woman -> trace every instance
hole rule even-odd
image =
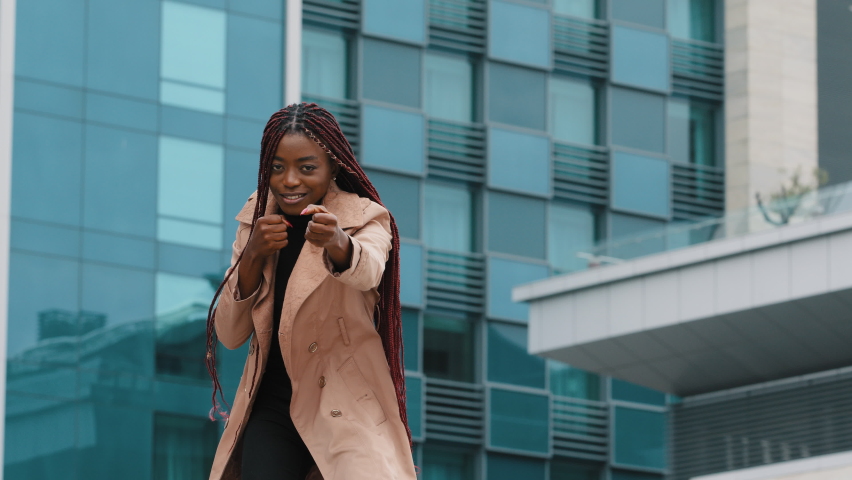
[[[272,115],[263,133],[257,189],[240,212],[231,265],[215,295],[208,321],[208,368],[214,381],[214,410],[218,411],[216,394],[222,395],[215,369],[217,338],[230,350],[250,341],[248,356],[237,394],[213,463],[210,480],[247,480],[323,478],[327,480],[390,479],[415,479],[405,408],[399,293],[399,238],[394,220],[380,202],[378,194],[357,163],[352,150],[332,115],[316,104],[294,104]]]

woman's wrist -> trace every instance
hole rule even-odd
[[[327,245],[326,249],[329,259],[337,272],[341,272],[347,270],[350,266],[352,250],[351,238],[342,229],[338,228],[334,240]]]

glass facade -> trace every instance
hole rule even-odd
[[[526,353],[528,305],[511,301],[512,287],[556,274],[586,269],[595,244],[682,219],[673,187],[674,169],[718,169],[720,99],[696,96],[680,87],[671,65],[675,39],[715,42],[718,20],[714,2],[639,0],[470,1],[466,0],[305,2],[301,76],[303,96],[332,110],[399,227],[404,335],[410,418],[416,442],[415,459],[424,479],[524,479],[660,478],[665,469],[665,397]],[[284,1],[130,0],[125,2],[30,0],[18,3],[15,92],[6,439],[5,474],[8,479],[184,479],[205,477],[222,425],[208,420],[210,385],[203,365],[206,307],[229,260],[236,214],[255,187],[259,140],[268,115],[283,104]],[[219,370],[227,398],[232,398],[247,351],[245,346],[233,352],[220,349]],[[590,32],[607,47],[599,50],[566,46],[566,24]],[[613,435],[591,433],[611,422]],[[653,441],[640,441],[640,432],[653,432]],[[575,423],[560,420],[578,410]],[[635,255],[626,247],[611,256]],[[45,192],[63,192],[59,203]]]

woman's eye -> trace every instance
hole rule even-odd
[[[273,164],[272,169],[275,171],[279,171],[283,169],[283,166],[277,164]]]
[[[316,170],[317,167],[313,165],[306,165],[302,167],[302,168],[307,171],[311,171]]]

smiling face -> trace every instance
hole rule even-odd
[[[336,165],[332,166],[327,154],[313,141],[303,134],[288,134],[283,136],[278,146],[272,163],[270,177],[270,189],[274,195],[279,206],[284,213],[290,215],[299,215],[304,208],[311,204],[319,204],[327,192],[331,182],[337,172]]]

